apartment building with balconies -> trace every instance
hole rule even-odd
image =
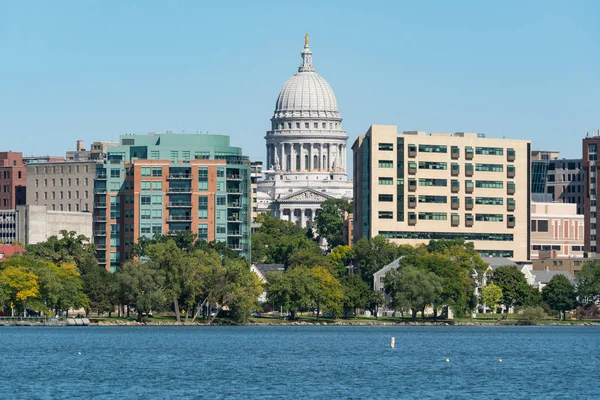
[[[126,135],[120,137],[120,146],[108,148],[106,162],[97,165],[94,192],[94,234],[99,262],[114,272],[124,260],[131,258],[134,247],[141,237],[151,237],[156,234],[175,234],[182,231],[192,231],[200,240],[223,242],[246,258],[250,257],[251,184],[250,163],[239,148],[230,146],[229,137],[220,135],[194,135],[152,134],[148,135]]]

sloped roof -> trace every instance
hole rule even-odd
[[[283,264],[254,264],[255,269],[256,268],[264,275],[269,272],[278,272],[282,273],[286,270],[285,269]]]
[[[574,282],[574,277],[568,271],[558,270],[532,270],[531,272],[534,277],[536,283],[547,284],[554,276],[559,275],[563,275],[568,278],[570,282]]]
[[[501,257],[482,257],[483,261],[488,264],[491,269],[494,270],[499,267],[504,266],[510,266],[519,267],[517,266],[519,265],[507,258]]]
[[[377,271],[372,275],[376,276],[380,275],[383,273],[388,271],[392,269],[396,269],[399,267],[400,261],[404,256],[400,257],[388,264],[381,268],[381,269]]]
[[[25,252],[26,250],[21,246],[17,244],[4,244],[0,245],[0,262],[1,262],[6,258],[8,258],[16,254],[21,254]]]

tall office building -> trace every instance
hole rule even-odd
[[[578,214],[583,214],[584,205],[582,159],[559,159],[559,152],[555,151],[544,151],[532,150],[531,180],[532,200],[538,202],[556,202],[561,203],[576,204],[576,210]]]
[[[22,153],[18,152],[0,152],[0,210],[14,209],[18,205],[24,205],[26,201],[26,172],[23,163]]]
[[[396,126],[372,125],[366,134],[358,138],[353,145],[354,163],[354,240],[381,235],[397,242],[410,244],[425,243],[432,239],[447,239],[462,238],[473,243],[482,256],[500,256],[522,261],[530,259],[530,141],[487,138],[483,134],[469,133],[442,133],[428,135],[424,132],[406,132],[398,134]]]
[[[583,208],[585,232],[584,239],[585,257],[596,257],[598,247],[600,246],[600,239],[597,233],[597,223],[598,223],[596,202],[600,193],[597,181],[597,176],[600,169],[600,164],[598,164],[598,150],[600,146],[600,131],[592,133],[592,136],[585,137],[582,142],[582,157],[584,206]]]
[[[199,239],[224,242],[245,257],[250,258],[250,238],[251,196],[250,163],[239,148],[230,146],[229,137],[218,135],[191,135],[154,134],[150,135],[126,135],[120,137],[120,146],[108,148],[107,161],[97,165],[94,193],[94,234],[99,262],[113,271],[124,261],[132,256],[133,247],[141,236],[151,237],[155,234],[164,234],[191,231],[197,234]]]
[[[61,161],[57,162],[31,163],[26,165],[27,175],[27,205],[36,206],[45,205],[49,211],[92,212],[94,181],[97,161]]]

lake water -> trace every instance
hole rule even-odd
[[[0,399],[92,398],[97,399],[324,399],[600,399],[600,327],[368,327],[314,326],[250,327],[0,327]],[[391,336],[396,338],[396,349],[389,348]]]

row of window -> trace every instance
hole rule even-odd
[[[64,199],[64,193],[66,192],[61,191],[57,192],[53,191],[51,192],[50,193],[50,199],[52,200],[56,200],[57,198],[57,194],[58,192],[58,197],[60,200]],[[79,199],[80,197],[80,191],[76,191],[72,192],[67,190],[66,195],[67,193],[67,199],[72,199],[73,197],[73,193],[75,199]],[[87,191],[83,191],[83,197],[81,198],[88,199],[89,197],[89,192]],[[48,201],[49,197],[48,192],[43,192],[43,199]],[[38,201],[39,199],[39,192],[35,192],[35,200]]]
[[[310,129],[310,122],[304,122],[304,124],[303,125],[299,122],[295,122],[293,126],[293,122],[288,122],[286,123],[279,123],[278,125],[278,129],[282,130],[283,129],[292,129],[292,127],[295,126],[295,129],[301,129],[301,126],[305,126],[304,127],[304,129]],[[329,129],[338,128],[338,122],[332,123],[334,122],[329,122]],[[321,122],[321,129],[327,129],[327,122]],[[319,122],[313,122],[313,128],[315,129],[319,129]]]
[[[417,146],[413,144],[408,144],[408,151],[412,153],[417,151],[423,153],[447,153],[447,145],[440,145],[420,144]],[[486,147],[476,146],[474,153],[480,155],[504,155],[504,149],[495,147]],[[379,143],[377,148],[381,151],[393,151],[394,147],[393,143]],[[507,149],[507,153],[510,157],[514,157],[516,153],[514,149],[511,148]],[[457,154],[461,151],[458,146],[451,146],[453,154]],[[464,151],[468,154],[473,154],[473,148],[470,146],[466,146]]]
[[[419,212],[418,214],[410,212],[409,215],[409,219],[416,219],[418,215],[418,220],[447,220],[447,213],[439,212]],[[475,215],[474,220],[482,222],[503,222],[504,218],[503,214],[487,214],[479,213]],[[378,211],[378,219],[393,219],[393,211]],[[473,220],[473,216],[472,214],[465,214],[465,220]],[[514,222],[515,220],[513,215],[507,215],[508,222]],[[452,213],[452,218],[457,220],[460,216],[458,214]]]
[[[56,184],[58,180],[58,187],[59,186],[64,186],[64,182],[65,182],[64,178],[60,178],[58,179],[54,178],[50,180],[52,188],[57,186]],[[72,186],[73,181],[74,179],[75,185],[75,186],[79,186],[81,181],[80,182],[80,178],[68,178],[66,179],[67,185],[68,186]],[[48,187],[49,180],[47,179],[43,179],[43,185],[44,187]],[[40,181],[39,179],[35,179],[34,183],[35,187],[39,187],[39,183]],[[89,182],[88,178],[87,177],[83,179],[83,183],[87,186]]]
[[[72,173],[74,169],[76,173],[80,173],[80,165],[74,166],[53,166],[39,167],[35,167],[35,174],[39,174],[41,172],[48,174],[53,173],[57,174],[58,173],[62,174],[67,173]],[[87,174],[89,171],[89,166],[85,164],[83,169]]]
[[[562,247],[561,245],[532,245],[532,250],[547,250],[560,251]],[[584,247],[582,246],[571,246],[571,251],[584,251]],[[567,246],[565,245],[565,247],[569,247]]]
[[[464,239],[467,241],[514,241],[514,234],[483,233],[466,233],[444,232],[420,232],[388,231],[379,231],[379,235],[383,236],[390,239],[422,239],[435,240],[446,239],[450,240],[455,239]]]
[[[504,186],[504,181],[475,180],[475,188],[502,189]],[[419,186],[424,186],[447,187],[447,179],[419,178],[418,183]],[[390,177],[379,177],[377,182],[381,185],[394,185],[394,179]],[[516,190],[516,186],[514,182],[507,182],[507,187],[512,190]],[[464,182],[467,188],[473,188],[473,181],[469,180]],[[460,183],[458,180],[451,180],[452,187],[459,187]],[[409,179],[409,185],[416,185],[416,179]],[[400,179],[399,184],[403,183]]]

